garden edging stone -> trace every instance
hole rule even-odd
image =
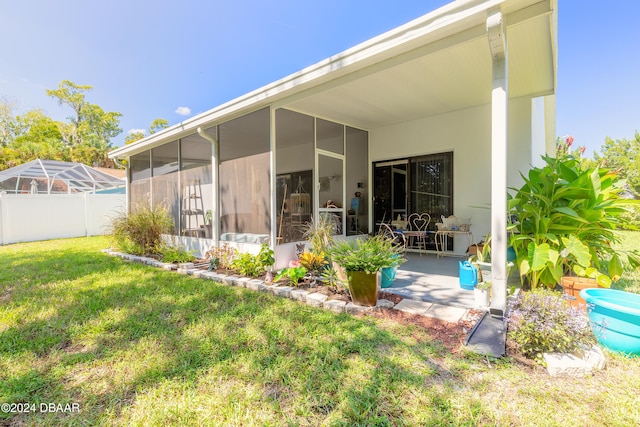
[[[373,310],[386,309],[395,309],[395,304],[391,301],[384,299],[379,299],[374,307],[356,305],[352,302],[348,302],[341,300],[330,300],[327,295],[317,292],[313,292],[288,286],[280,286],[276,284],[267,283],[260,279],[252,279],[247,277],[231,276],[211,271],[205,271],[194,268],[194,263],[186,263],[178,264],[161,262],[152,258],[131,255],[110,250],[103,250],[104,253],[121,258],[125,260],[149,265],[165,270],[174,271],[180,274],[189,275],[196,278],[211,280],[227,286],[239,286],[253,291],[268,292],[280,297],[285,297],[295,301],[304,302],[310,306],[327,309],[337,313],[360,314]]]

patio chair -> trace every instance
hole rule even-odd
[[[402,247],[402,251],[405,252],[407,247],[407,241],[406,237],[403,232],[393,230],[391,226],[385,223],[380,223],[379,234],[380,234],[393,240],[395,245]]]
[[[409,230],[405,234],[409,240],[409,247],[416,249],[422,254],[422,249],[426,250],[426,241],[428,232],[428,226],[431,221],[431,216],[427,213],[414,213],[409,216]]]

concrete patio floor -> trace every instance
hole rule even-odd
[[[459,281],[459,261],[465,259],[458,257],[438,257],[434,254],[406,253],[407,261],[398,268],[396,278],[391,287],[382,290],[393,293],[412,300],[429,302],[443,305],[468,309],[475,307],[474,292],[460,288]]]

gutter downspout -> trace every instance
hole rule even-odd
[[[211,223],[212,227],[212,238],[216,246],[218,245],[220,220],[219,219],[219,181],[218,177],[219,167],[218,162],[219,154],[219,145],[217,140],[206,133],[202,127],[198,127],[197,132],[201,137],[211,143],[213,147],[212,154],[212,196],[213,200],[212,207]]]

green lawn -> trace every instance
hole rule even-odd
[[[627,271],[622,276],[621,280],[613,284],[612,288],[629,291],[629,292],[640,293],[640,271]],[[624,250],[636,250],[640,251],[640,232],[624,231],[620,233],[621,241],[618,246]]]
[[[543,369],[526,368],[507,359],[493,360],[466,353],[451,354],[421,329],[373,319],[339,315],[281,298],[130,263],[99,252],[109,244],[106,238],[84,238],[0,246],[0,403],[49,404],[78,404],[80,413],[40,413],[20,414],[0,412],[0,425],[225,425],[236,426],[467,425],[627,426],[640,424],[640,358],[629,359],[609,354],[607,369],[588,378],[551,379]]]

